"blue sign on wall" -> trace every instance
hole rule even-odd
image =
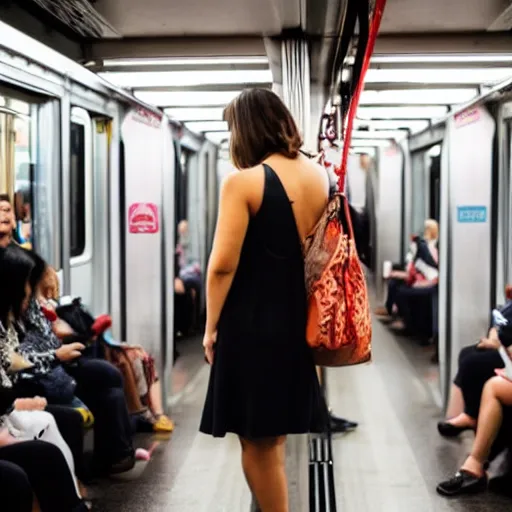
[[[457,219],[459,223],[485,223],[487,220],[487,206],[458,206],[457,209]]]

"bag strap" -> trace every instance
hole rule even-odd
[[[346,169],[352,134],[354,121],[360,98],[364,85],[365,76],[368,69],[371,57],[372,56],[383,13],[386,2],[386,0],[376,0],[375,11],[370,27],[369,37],[362,68],[358,83],[351,101],[348,113],[347,126],[344,140],[341,166],[338,173],[339,177],[338,185],[340,190],[343,190],[346,173]]]

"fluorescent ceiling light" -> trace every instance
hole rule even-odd
[[[443,63],[463,63],[466,62],[471,63],[508,62],[512,62],[512,55],[466,55],[442,55],[433,54],[429,55],[380,55],[372,57],[371,62],[374,63]]]
[[[382,119],[426,119],[441,118],[448,113],[447,107],[441,106],[413,107],[366,107],[362,106],[357,111],[357,117],[360,119],[369,119],[373,118]]]
[[[356,119],[354,122],[354,130],[363,127],[367,127],[374,130],[400,130],[407,129],[413,132],[417,132],[421,131],[429,126],[429,122],[421,120],[366,120]]]
[[[429,89],[407,90],[381,90],[383,91],[367,90],[363,91],[360,102],[361,105],[368,104],[414,104],[447,105],[464,103],[469,101],[477,96],[477,90],[474,88],[462,88],[460,89]]]
[[[156,66],[160,65],[164,66],[181,65],[196,65],[198,66],[212,64],[267,64],[269,60],[265,57],[230,57],[228,58],[168,58],[146,59],[129,58],[123,59],[108,59],[103,61],[104,67],[139,66]]]
[[[433,68],[431,69],[369,69],[365,78],[365,83],[369,84],[374,83],[417,83],[434,84],[438,83],[469,84],[479,83],[484,84],[497,83],[511,77],[512,73],[512,68],[481,68],[459,69],[439,69]]]
[[[230,138],[230,133],[228,132],[205,132],[205,137],[212,142],[216,144],[220,144],[222,141]]]
[[[160,106],[199,107],[203,105],[214,106],[225,106],[235,98],[241,91],[222,91],[201,92],[197,91],[183,92],[168,92],[146,91],[136,91],[134,96],[145,102],[153,105]]]
[[[172,118],[182,121],[222,121],[224,108],[172,108],[170,109],[165,109],[165,113]]]
[[[189,122],[185,123],[188,129],[192,131],[199,132],[208,132],[212,131],[223,132],[228,132],[228,126],[226,122],[222,121],[201,121],[199,122]]]
[[[272,74],[270,70],[226,70],[222,71],[198,71],[154,72],[112,72],[98,73],[102,78],[117,86],[131,88],[143,87],[182,86],[184,87],[208,84],[212,84],[212,90],[216,89],[214,84],[223,84],[256,83],[260,84],[272,83]]]

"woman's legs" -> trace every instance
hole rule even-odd
[[[121,469],[127,470],[134,466],[134,450],[132,442],[132,427],[125,399],[122,376],[118,369],[106,361],[84,358],[75,366],[70,368],[69,372],[77,382],[76,395],[90,408],[95,418],[94,431],[95,437],[94,451],[95,461],[100,471],[111,471],[120,472],[114,466],[121,462]]]
[[[242,453],[242,466],[249,486],[262,512],[288,512],[288,495],[285,465],[285,437],[279,437],[254,440],[241,439]]]
[[[495,375],[494,369],[503,367],[503,361],[496,350],[483,349],[477,349],[475,345],[462,350],[459,359],[459,370],[455,382],[462,392],[464,405],[464,409],[462,413],[457,416],[448,416],[452,425],[459,427],[474,427],[479,416],[479,412],[482,396],[482,391],[487,381]]]
[[[11,462],[23,469],[38,500],[41,512],[79,512],[88,510],[77,494],[74,482],[67,463],[60,449],[49,443],[38,441],[27,441],[8,446],[0,449],[0,460]]]
[[[162,396],[161,382],[158,378],[151,386],[149,392],[149,400],[151,412],[155,419],[156,420],[153,426],[154,430],[158,432],[172,432],[174,429],[174,424],[170,418],[164,412]]]
[[[0,460],[0,494],[2,503],[2,507],[11,512],[32,512],[33,496],[32,489],[27,474],[18,466],[11,462]]]
[[[73,457],[77,476],[80,480],[84,478],[84,435],[83,420],[81,414],[74,409],[68,407],[55,405],[48,405],[46,409],[54,418],[62,437],[71,450]]]
[[[461,468],[478,476],[484,475],[484,465],[488,458],[493,444],[501,426],[503,417],[502,407],[512,405],[512,383],[500,377],[494,377],[486,384],[484,388],[477,431],[475,440],[471,454]]]
[[[449,420],[458,416],[464,412],[465,405],[462,391],[458,385],[453,384],[451,388],[450,397],[448,407],[446,413],[446,419]]]

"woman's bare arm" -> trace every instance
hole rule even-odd
[[[238,266],[241,252],[249,222],[249,209],[246,180],[242,173],[237,173],[228,176],[225,180],[222,187],[217,225],[213,247],[210,257],[207,275],[207,317],[205,341],[209,338],[214,338],[221,312],[233,281],[234,276]]]

